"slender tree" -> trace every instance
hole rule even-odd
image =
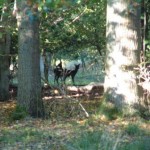
[[[10,44],[10,34],[6,32],[4,28],[0,28],[0,29],[2,32],[2,38],[0,42],[0,52],[1,50],[0,57],[0,101],[5,101],[9,99],[9,60]]]
[[[129,108],[128,112],[133,112],[134,109],[135,111],[136,106],[138,106],[140,98],[140,92],[139,88],[137,84],[136,75],[134,69],[134,67],[136,67],[140,60],[141,39],[140,38],[140,3],[141,2],[129,0],[131,1],[119,0],[108,0],[107,3],[107,27],[106,31],[107,41],[106,66],[105,65],[106,72],[105,82],[104,84],[105,88],[105,92],[106,98],[110,101],[114,102],[117,107],[121,109],[127,107]]]
[[[7,17],[8,9],[7,7],[8,5],[4,3],[3,4],[1,16],[2,26],[0,28],[0,101],[5,101],[9,99],[9,62],[10,56],[9,58],[10,50],[10,46],[11,40],[9,31],[7,27],[7,21],[8,21]],[[7,1],[6,2],[7,4]]]
[[[14,15],[16,12],[17,16],[18,27],[19,47],[19,51],[18,58],[19,56],[18,66],[18,93],[17,98],[18,104],[26,108],[32,117],[43,117],[44,113],[43,103],[41,97],[41,83],[40,64],[40,60],[39,39],[39,25],[38,10],[38,6],[36,3],[32,3],[32,0],[17,0],[17,4],[14,8]]]

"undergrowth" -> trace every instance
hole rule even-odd
[[[74,113],[81,107],[71,107],[71,104],[61,106],[61,110],[59,105],[53,103],[53,109],[60,111],[57,115],[58,115],[58,119],[52,120],[51,118],[43,120],[41,119],[34,119],[30,117],[25,117],[28,115],[25,109],[18,106],[12,111],[10,119],[11,118],[18,121],[13,121],[6,126],[0,127],[0,149],[11,149],[9,150],[18,149],[29,149],[36,150],[40,149],[47,150],[150,150],[150,142],[149,121],[145,121],[139,117],[133,116],[132,117],[128,116],[124,117],[121,112],[116,109],[111,103],[107,103],[103,102],[100,108],[95,106],[91,104],[95,111],[92,111],[93,109],[88,107],[83,103],[83,105],[91,117],[87,118],[79,118],[76,116],[81,114],[79,113]],[[66,114],[62,114],[62,116],[67,116],[69,117],[59,119],[63,111],[63,108],[67,108],[68,111],[64,112]],[[70,115],[66,113],[71,112]],[[102,117],[105,116],[105,119]]]
[[[150,143],[148,142],[150,139],[150,137],[146,137],[134,138],[134,140],[129,140],[121,131],[117,131],[114,133],[103,130],[105,131],[91,131],[80,133],[77,137],[70,140],[70,143],[66,144],[66,150],[149,150],[150,148]]]
[[[145,131],[141,129],[139,124],[137,123],[130,123],[126,126],[128,127],[125,127],[125,131],[128,135],[133,136],[138,136],[144,134]]]
[[[11,113],[9,119],[11,121],[20,120],[25,118],[28,114],[28,113],[25,107],[18,105],[17,104],[15,108]]]
[[[122,112],[117,109],[114,104],[110,103],[111,102],[102,101],[101,105],[100,106],[99,113],[103,115],[109,120],[113,120],[119,118],[117,117],[122,117]]]

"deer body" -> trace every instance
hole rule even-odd
[[[73,85],[75,84],[74,78],[76,74],[78,71],[80,64],[76,65],[75,64],[75,69],[72,70],[64,69],[62,67],[61,61],[60,64],[58,64],[54,70],[54,76],[55,74],[54,80],[54,84],[56,80],[58,85],[59,83],[58,81],[60,77],[62,81],[63,79],[64,84],[66,79],[66,78],[70,76],[71,76]]]
[[[75,69],[73,70],[69,70],[65,69],[64,72],[64,78],[63,76],[64,83],[67,77],[71,76],[73,84],[74,86],[75,83],[74,78],[76,74],[78,71],[80,64],[76,65],[75,64]]]
[[[55,69],[54,67],[54,85],[56,80],[57,84],[59,84],[58,81],[60,77],[62,81],[63,73],[62,62],[60,62],[56,67]]]

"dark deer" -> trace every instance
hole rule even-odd
[[[62,80],[63,74],[62,62],[60,60],[60,62],[54,69],[54,85],[56,80],[57,84],[59,84],[58,80],[59,80],[60,77]]]
[[[63,78],[64,84],[66,79],[66,78],[70,76],[71,76],[72,80],[74,86],[75,85],[74,78],[75,76],[78,71],[80,64],[76,65],[75,64],[75,69],[73,70],[69,70],[65,69],[63,74]]]

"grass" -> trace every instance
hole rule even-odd
[[[65,118],[60,120],[51,120],[51,118],[46,120],[36,119],[29,117],[22,118],[21,120],[13,121],[6,124],[1,123],[0,130],[0,149],[4,150],[7,149],[13,150],[14,149],[22,149],[20,150],[29,149],[36,150],[40,149],[47,150],[150,150],[150,134],[149,130],[150,128],[149,121],[143,121],[140,117],[134,118],[127,117],[125,118],[121,116],[118,110],[114,106],[110,104],[102,103],[100,111],[95,111],[100,109],[95,105],[90,104],[92,108],[87,107],[83,104],[88,112],[94,108],[91,112],[89,118],[78,118],[77,116],[73,116],[69,118]],[[72,112],[76,114],[76,108]],[[107,119],[103,119],[103,115],[105,115]],[[13,103],[9,103],[10,107]],[[16,111],[15,107],[12,108]],[[101,105],[98,102],[97,105]],[[7,110],[9,107],[7,104]],[[0,112],[3,108],[2,106]]]
[[[15,109],[11,112],[10,117],[9,116],[10,121],[18,120],[23,119],[28,115],[26,108],[22,107],[23,106],[16,105]]]
[[[150,146],[149,139],[150,141],[150,135],[146,131],[136,124],[132,124],[127,122],[129,124],[124,127],[123,128],[121,124],[123,120],[119,122],[120,121],[113,121],[103,122],[100,118],[93,116],[88,119],[82,120],[66,120],[58,122],[52,122],[49,120],[39,120],[30,118],[26,120],[21,120],[13,123],[7,127],[3,128],[0,133],[0,149],[24,149],[26,148],[31,149],[58,150],[149,150]]]
[[[1,134],[3,134],[3,137],[0,137],[0,141],[5,143],[9,143],[12,144],[18,141],[19,142],[27,143],[36,139],[40,139],[43,138],[43,133],[42,133],[38,131],[36,130],[38,129],[32,128],[34,129],[27,127],[26,128],[18,129],[14,130],[16,129],[9,131],[11,130],[3,130],[2,129]]]
[[[118,117],[122,117],[122,112],[119,111],[114,105],[114,104],[104,101],[101,102],[103,103],[101,103],[99,112],[100,114],[105,116],[106,119],[110,120],[114,120],[118,118]]]
[[[66,150],[149,150],[150,148],[150,142],[149,144],[150,137],[142,137],[132,140],[129,141],[127,137],[121,132],[118,132],[112,133],[105,130],[103,131],[99,131],[85,132],[80,134],[78,138],[77,137],[72,139],[70,143],[66,146]]]
[[[119,148],[122,150],[149,150],[150,148],[150,142],[149,144],[150,138],[148,137],[144,137],[146,138],[141,138],[131,142],[127,142],[120,146]]]
[[[35,126],[31,126],[31,122],[30,121],[29,126],[27,125],[24,127],[23,128],[22,124],[16,125],[17,123],[14,125],[13,125],[12,129],[9,129],[9,128],[1,130],[0,143],[0,149],[35,149],[35,150],[40,148],[43,149],[50,149],[54,147],[54,143],[52,141],[52,136],[50,132],[49,131],[45,131],[41,129],[39,129]]]
[[[144,134],[144,130],[141,129],[139,125],[140,124],[134,123],[129,123],[127,127],[126,126],[125,131],[128,135],[132,136],[136,136]]]
[[[72,143],[70,143],[70,148],[69,146],[68,150],[70,149],[83,150],[112,150],[112,148],[114,145],[114,139],[109,137],[111,133],[106,132],[108,131],[94,130],[96,131],[90,131],[82,133],[81,134],[78,138],[76,138],[72,139]]]
[[[10,148],[14,148],[14,150],[17,145],[19,149],[23,149],[26,147],[36,149],[49,149],[56,150],[54,149],[63,150],[149,150],[150,146],[149,139],[150,141],[150,137],[146,137],[134,138],[134,140],[129,140],[122,134],[124,133],[114,132],[116,133],[109,132],[105,130],[98,130],[90,131],[89,129],[86,131],[81,131],[80,129],[80,132],[74,133],[75,137],[69,138],[69,140],[64,141],[61,137],[57,137],[53,132],[53,136],[51,136],[50,132],[38,131],[37,129],[33,128],[26,128],[22,130],[21,129],[8,131],[4,130],[0,133],[4,135],[0,139],[0,143],[4,143],[2,144],[4,145],[0,144],[0,149],[3,145],[3,148],[10,149]],[[58,129],[55,131],[58,132]]]

